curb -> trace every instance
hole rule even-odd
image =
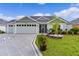
[[[33,46],[36,56],[43,56],[39,49],[38,48],[35,43],[37,36],[36,37],[33,41],[33,43],[32,41]]]

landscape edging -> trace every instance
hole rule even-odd
[[[41,52],[35,43],[37,36],[36,36],[35,40],[34,38],[32,45],[33,43],[33,47],[37,56],[43,56]]]

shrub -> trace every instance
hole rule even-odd
[[[74,34],[78,34],[79,30],[78,28],[73,28],[71,29],[67,32]]]
[[[38,37],[38,40],[39,48],[41,51],[45,51],[47,48],[47,44],[46,37],[41,35],[41,36]]]
[[[67,32],[66,31],[62,31],[62,34],[66,34]]]
[[[68,34],[73,34],[71,30],[70,31],[69,29]]]
[[[54,34],[55,30],[51,28],[50,30],[49,28],[49,33],[52,34]]]
[[[0,30],[0,34],[5,33],[4,31]]]
[[[62,28],[61,30],[59,26],[58,30],[58,34],[61,34],[62,32]]]

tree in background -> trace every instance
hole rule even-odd
[[[69,32],[70,33],[74,34],[78,34],[79,32],[79,28],[73,27],[75,28],[70,29]]]

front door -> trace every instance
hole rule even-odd
[[[47,33],[47,24],[39,24],[39,33]]]

